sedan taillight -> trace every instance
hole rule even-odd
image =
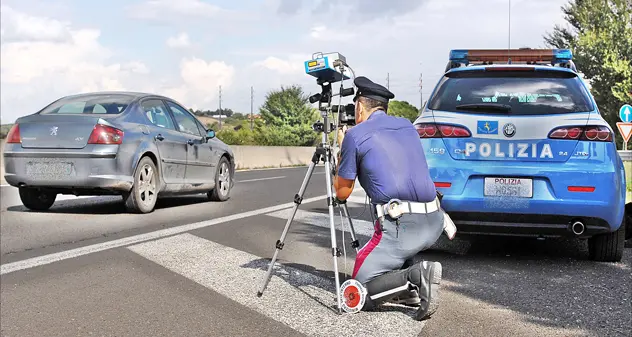
[[[14,124],[11,128],[7,136],[7,143],[21,143],[21,139],[19,126],[18,124]]]
[[[116,128],[100,124],[96,124],[92,132],[88,141],[88,144],[121,144],[123,139],[124,133],[123,131]]]

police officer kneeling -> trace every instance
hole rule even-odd
[[[356,127],[339,130],[338,138],[342,144],[339,156],[337,174],[334,178],[334,186],[338,200],[346,200],[352,192],[356,177],[371,200],[372,208],[378,219],[374,225],[374,236],[357,254],[352,277],[364,285],[368,293],[363,310],[371,310],[381,303],[390,302],[419,305],[415,319],[420,320],[428,319],[437,309],[439,284],[443,268],[439,262],[425,261],[415,264],[409,263],[416,254],[432,246],[443,231],[444,214],[439,205],[438,194],[431,178],[418,134],[411,122],[403,118],[387,115],[388,100],[394,98],[394,93],[364,77],[358,77],[355,81],[357,92],[354,98]],[[406,268],[405,263],[412,264]]]

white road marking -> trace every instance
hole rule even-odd
[[[187,233],[154,241],[151,241],[128,247],[132,251],[161,266],[225,296],[272,319],[283,323],[303,334],[311,336],[414,336],[420,333],[425,323],[413,320],[412,316],[415,312],[414,308],[392,305],[385,306],[380,312],[364,312],[338,315],[335,310],[335,292],[334,281],[278,264],[262,297],[256,295],[268,266],[268,260]]]
[[[320,213],[302,210],[299,208],[295,214],[294,221],[325,228],[329,228],[329,213]],[[359,214],[351,214],[352,222],[356,235],[362,235],[370,237],[373,235],[373,226],[371,222],[355,219],[353,217]],[[340,212],[336,207],[334,212],[335,216],[334,222],[337,230],[341,230],[341,219],[343,221],[345,233],[345,241],[347,241],[349,230],[348,222],[343,213],[342,214],[342,218]],[[291,214],[291,209],[287,209],[265,214],[265,215],[281,219],[288,219]]]
[[[258,181],[271,180],[284,178],[287,176],[276,176],[274,177],[259,178],[255,179],[241,180],[237,181],[237,183],[251,182]]]
[[[287,208],[294,207],[294,202],[284,204],[236,214],[206,221],[179,226],[110,241],[82,247],[60,252],[0,265],[0,275],[2,275],[17,271],[44,265],[93,253],[137,243],[145,241],[157,239],[222,223],[280,210]],[[302,203],[309,203],[326,199],[326,195],[305,199]]]

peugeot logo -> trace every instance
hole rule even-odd
[[[516,132],[516,128],[514,124],[510,123],[508,123],[503,126],[503,132],[505,136],[510,138],[514,136]]]
[[[55,136],[57,135],[58,127],[56,126],[54,126],[50,128],[50,135]]]

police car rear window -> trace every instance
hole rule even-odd
[[[448,77],[444,77],[440,83],[436,92],[428,105],[429,109],[465,113],[507,114],[516,115],[538,115],[557,114],[592,111],[593,107],[589,94],[576,76],[557,72],[486,72],[462,71]]]

